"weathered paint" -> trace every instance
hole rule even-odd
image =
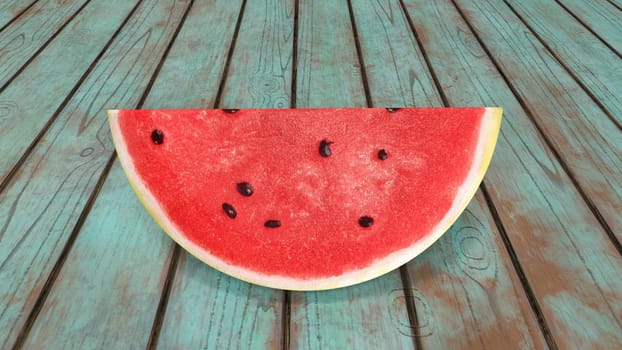
[[[0,5],[0,28],[2,28],[12,21],[17,19],[19,14],[26,10],[30,5],[37,2],[37,0],[23,1],[25,0],[4,0]]]
[[[558,0],[558,3],[565,7],[572,15],[577,17],[582,23],[597,34],[619,54],[622,53],[622,12],[611,3],[607,1],[592,1],[570,0]]]
[[[549,0],[535,0],[528,3],[524,1],[506,0],[509,5],[520,15],[531,28],[547,45],[552,51],[574,74],[576,78],[586,86],[609,111],[618,124],[622,127],[622,100],[618,97],[622,95],[622,60],[587,29],[554,2]]]
[[[0,68],[0,88],[15,74],[15,72],[19,69],[58,31],[68,24],[74,15],[87,0],[75,0],[60,2],[53,0],[38,1],[21,16],[2,31],[0,38],[0,57],[2,60],[2,65]],[[86,36],[89,32],[83,32],[82,35]]]
[[[568,176],[564,171],[499,73],[449,0],[435,2],[435,6],[423,6],[422,0],[409,0],[408,4],[417,31],[427,38],[425,49],[450,104],[455,105],[500,105],[504,107],[504,123],[492,163],[485,180],[518,259],[527,277],[555,340],[562,348],[586,339],[586,335],[595,334],[600,336],[587,339],[596,347],[615,348],[622,331],[620,327],[622,281],[615,277],[622,272],[622,259]],[[559,317],[549,301],[562,291],[569,292],[575,296],[575,301],[565,305],[571,317]],[[579,309],[592,308],[597,318],[585,318]],[[576,324],[582,324],[585,332],[575,334]]]
[[[7,106],[0,111],[0,133],[6,133],[10,136],[0,138],[0,182],[4,181],[9,172],[53,115],[88,68],[138,1],[121,1],[117,2],[96,2],[86,7],[72,22],[71,30],[62,31],[49,46],[34,59],[0,95],[0,105]],[[83,33],[91,33],[86,41]],[[108,13],[108,16],[98,16],[102,13]]]
[[[107,79],[95,80],[93,76],[59,116],[54,126],[35,148],[0,196],[0,280],[4,281],[15,278],[12,283],[0,283],[0,348],[12,343],[25,322],[48,276],[60,254],[112,151],[112,145],[107,134],[98,135],[99,129],[106,125],[104,119],[96,121],[97,108],[102,110],[108,99],[113,99],[112,93],[102,93],[102,85]],[[37,75],[47,76],[47,71],[66,72],[81,65],[78,61],[68,60],[69,65],[57,70],[48,68],[57,59],[50,55],[40,55],[37,63],[32,65],[0,96],[0,100],[8,96],[15,102],[7,117],[12,119],[0,124],[0,133],[8,133],[8,137],[0,137],[3,147],[16,147],[16,152],[3,151],[2,164],[11,155],[19,157],[44,121],[50,118],[64,97],[53,93],[56,87],[59,93],[67,93],[80,75],[68,74],[67,80],[54,76],[54,82],[36,79]],[[134,4],[123,2],[119,4],[106,2],[100,6],[94,6],[89,18],[95,18],[96,11],[110,11],[115,7],[120,15],[109,17],[110,22],[104,21],[101,25],[118,26]],[[53,52],[73,48],[62,41],[47,48]],[[110,64],[108,68],[100,67],[100,72],[110,74],[114,64]],[[102,47],[108,39],[103,30],[99,43]],[[4,124],[16,124],[13,129],[4,129]],[[29,86],[32,82],[29,78],[44,87]],[[123,57],[116,54],[110,58],[117,61]],[[93,22],[85,21],[84,25],[94,26]],[[36,128],[32,127],[33,122],[40,125]],[[93,47],[99,42],[94,38]],[[70,35],[64,39],[74,39]],[[80,56],[73,51],[71,55]]]

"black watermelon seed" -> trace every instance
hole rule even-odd
[[[151,138],[154,143],[154,144],[159,145],[163,143],[164,136],[163,132],[159,129],[154,129],[151,135]]]
[[[238,111],[240,110],[238,109],[224,109],[222,110],[226,113],[232,114],[237,112]]]
[[[372,218],[368,216],[363,216],[359,218],[359,225],[366,228],[372,226],[374,221],[373,218]]]
[[[391,113],[397,112],[400,108],[386,108],[387,111]]]
[[[236,188],[237,186],[237,191],[242,195],[247,197],[251,196],[254,192],[254,190],[252,186],[247,182],[239,182],[241,183],[237,183]]]
[[[378,158],[381,160],[386,160],[388,157],[388,155],[385,149],[382,149],[378,151]]]
[[[325,139],[321,141],[319,148],[319,152],[322,157],[328,157],[332,154],[329,146],[335,142],[329,142]]]
[[[222,206],[222,208],[228,216],[232,219],[233,219],[237,216],[237,212],[233,206],[231,204],[227,203],[223,203]]]
[[[267,220],[264,224],[265,227],[270,228],[277,228],[281,226],[281,221],[279,220]]]

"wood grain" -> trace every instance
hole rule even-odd
[[[376,107],[385,107],[442,106],[439,92],[431,85],[432,79],[426,67],[424,58],[417,46],[416,40],[409,31],[407,20],[402,12],[398,1],[354,0],[351,4],[359,34],[361,47],[369,85],[372,91],[372,105]]]
[[[166,273],[171,253],[169,240],[160,233],[160,229],[153,220],[149,220],[147,212],[135,210],[140,204],[117,161],[112,168],[104,186],[69,255],[55,285],[23,346],[26,349],[110,349],[115,348],[132,349],[145,348],[155,313],[162,283]]]
[[[544,349],[546,345],[535,316],[530,307],[493,221],[483,196],[479,192],[461,217],[440,240],[409,264],[409,272],[414,285],[415,303],[419,320],[418,334],[425,349],[499,349],[503,348]]]
[[[612,4],[606,1],[557,0],[562,5],[582,22],[586,26],[593,31],[616,51],[619,55],[622,51],[622,12]]]
[[[106,108],[135,106],[146,87],[189,1],[170,0],[164,1],[150,0],[143,3],[91,72],[7,188],[0,196],[0,216],[2,225],[0,247],[0,279],[5,280],[12,276],[21,276],[12,283],[0,285],[2,299],[0,318],[3,343],[2,348],[11,342],[26,320],[40,292],[71,233],[113,150],[105,113]],[[120,186],[120,176],[117,183],[104,188],[105,200],[92,214],[101,216],[98,220],[112,220],[105,228],[110,230],[126,227],[129,231],[118,231],[119,235],[113,235],[106,231],[91,232],[87,223],[85,238],[79,237],[67,264],[40,317],[65,320],[94,318],[90,323],[97,323],[96,318],[104,315],[102,310],[89,308],[107,307],[109,312],[125,312],[117,307],[112,295],[130,291],[132,287],[143,293],[141,284],[117,280],[126,290],[114,288],[98,278],[113,277],[104,274],[105,268],[95,261],[107,259],[108,272],[118,279],[126,260],[121,258],[114,266],[115,254],[126,254],[118,249],[137,226],[130,226],[123,216],[119,222],[112,222],[118,206],[113,204],[114,195],[118,193],[121,203],[127,203],[131,191],[124,180]],[[34,337],[30,342],[62,341],[76,337],[70,322],[37,322],[33,326]],[[155,261],[153,265],[155,284],[159,282],[163,261]],[[100,331],[114,333],[114,327],[125,327],[122,323],[104,325]],[[141,254],[139,240],[127,249],[134,249],[131,254]],[[143,308],[144,304],[127,303],[122,309]],[[105,193],[111,186],[122,188],[125,192]],[[73,304],[79,298],[86,300],[97,300],[97,303]],[[65,334],[50,341],[45,334]],[[107,233],[99,245],[93,243],[102,233]],[[159,296],[155,285],[149,293]],[[151,327],[152,314],[148,317],[147,330]],[[83,280],[89,280],[90,284],[80,287]],[[142,268],[147,269],[150,265],[141,262]],[[143,254],[152,254],[154,250],[145,250]],[[98,286],[99,295],[91,288]],[[140,279],[145,270],[139,270]],[[131,275],[132,269],[123,273]],[[120,9],[119,4],[110,3]],[[99,256],[105,251],[106,257]]]
[[[10,172],[48,122],[98,55],[135,5],[138,0],[134,1],[110,2],[95,2],[86,7],[72,22],[71,29],[60,33],[52,43],[27,66],[7,88],[0,93],[0,134],[8,136],[0,138],[0,178],[1,184]],[[108,13],[108,16],[100,16],[101,13]]]
[[[229,72],[224,88],[221,102],[219,107],[226,108],[270,107],[277,108],[288,108],[291,103],[292,64],[293,52],[294,2],[285,0],[268,0],[264,2],[247,1],[246,7],[235,50],[231,59]]]
[[[297,66],[296,107],[366,107],[365,95],[352,27],[347,3],[326,3],[316,0],[300,2],[298,17],[298,41],[297,52],[298,62]]]
[[[18,16],[26,9],[26,8],[38,0],[23,1],[25,0],[4,0],[0,5],[0,29],[16,18]]]
[[[504,107],[504,120],[494,157],[485,181],[504,228],[555,340],[561,348],[614,348],[622,341],[620,324],[622,281],[616,277],[622,270],[622,259],[569,179],[492,63],[449,0],[436,2],[433,6],[422,6],[422,0],[407,1],[416,28],[423,40],[426,51],[444,91],[451,105],[498,105]]]
[[[180,257],[157,344],[163,349],[280,348],[282,341],[281,327],[283,295],[282,291],[255,286],[228,276],[211,268],[183,251]],[[162,88],[152,91],[145,101],[144,108],[160,108],[171,107],[182,108],[213,107],[226,62],[228,51],[231,45],[242,1],[213,0],[195,2],[155,82],[156,87],[161,83]],[[210,36],[198,35],[209,27]],[[175,89],[165,88],[171,86],[179,87]]]
[[[345,348],[363,349],[372,348],[407,349],[414,347],[409,331],[403,332],[404,328],[409,329],[409,320],[399,271],[397,270],[362,284],[334,290],[317,292],[291,292],[290,346],[294,349]],[[298,18],[298,30],[297,101],[297,107],[366,107],[366,101],[347,2],[302,1],[299,5]]]
[[[622,100],[618,97],[622,95],[622,60],[583,26],[565,11],[559,9],[559,5],[552,1],[546,0],[538,0],[530,1],[528,5],[523,1],[507,0],[506,2],[511,6],[550,49],[573,73],[576,78],[595,96],[610,113],[611,117],[617,122],[618,126],[622,129]]]
[[[60,2],[55,0],[44,0],[38,2],[28,9],[25,13],[3,30],[0,36],[0,61],[2,64],[0,67],[0,88],[4,85],[40,48],[60,30],[66,26],[68,22],[87,0],[72,0]],[[83,35],[88,36],[86,32]]]
[[[619,175],[619,169],[622,169],[622,136],[616,126],[590,97],[558,63],[517,17],[508,11],[503,11],[503,5],[493,1],[472,1],[456,0],[469,20],[522,100],[533,117],[549,138],[553,146],[590,200],[599,211],[618,239],[622,242],[622,221],[619,216],[622,211],[622,179]]]

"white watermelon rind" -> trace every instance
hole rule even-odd
[[[145,185],[134,165],[118,123],[118,110],[109,110],[108,115],[111,132],[119,160],[133,189],[148,212],[170,237],[192,255],[215,269],[244,281],[263,286],[274,288],[299,291],[322,290],[344,287],[364,282],[385,274],[405,264],[426,250],[447,231],[465,209],[475,194],[490,164],[501,125],[502,108],[488,107],[484,112],[478,140],[472,165],[465,180],[458,190],[452,206],[442,219],[428,235],[408,247],[395,252],[377,260],[367,267],[337,276],[313,279],[300,279],[283,276],[265,274],[242,267],[229,264],[198,246],[184,236],[181,231],[168,217],[154,196]]]

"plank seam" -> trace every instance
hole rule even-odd
[[[297,80],[298,58],[298,40],[299,22],[298,24],[299,16],[299,2],[300,1],[296,0],[294,6],[294,17],[293,40],[292,63],[292,79],[290,97],[291,101],[290,103],[292,108],[296,108],[297,102]]]
[[[169,265],[162,290],[161,296],[156,311],[152,328],[146,349],[156,349],[164,320],[173,284],[176,276],[176,272],[181,252],[181,248],[178,244],[174,244]]]
[[[493,64],[531,122],[535,127],[541,137],[570,180],[581,197],[601,226],[611,242],[620,255],[622,255],[622,245],[616,237],[613,231],[598,208],[585,191],[577,179],[574,172],[570,168],[567,161],[558,150],[534,115],[532,111],[525,101],[521,96],[490,51],[478,33],[468,20],[455,0],[451,0],[460,15],[492,63]]]
[[[622,7],[616,3],[612,0],[607,0],[610,4],[619,10],[622,11]]]
[[[606,46],[619,57],[622,58],[622,54],[608,43],[604,38],[600,36],[597,32],[593,30],[591,26],[586,23],[573,12],[564,4],[559,0],[554,1],[560,6],[571,16],[579,23],[583,26],[593,35],[597,38]]]
[[[515,271],[516,272],[532,310],[536,316],[539,325],[548,347],[551,349],[557,350],[558,348],[556,341],[553,337],[541,307],[530,283],[525,274],[510,240],[506,230],[494,203],[490,195],[484,182],[481,183],[480,188],[484,196],[486,202],[505,247]]]
[[[402,265],[399,269],[403,287],[404,294],[409,321],[413,333],[411,337],[413,341],[413,345],[416,350],[424,349],[421,339],[419,320],[416,308],[415,300],[413,290],[414,286],[413,285],[408,271],[406,265]]]
[[[245,10],[246,4],[246,0],[243,0],[240,9],[238,17],[234,31],[232,39],[227,56],[225,65],[214,102],[214,108],[219,108],[227,77],[235,48],[241,25]],[[231,105],[226,107],[232,107]]]
[[[520,15],[512,5],[505,0],[503,0],[506,6],[508,6],[513,14],[523,23],[545,48],[550,54],[570,75],[577,84],[581,87],[609,118],[621,131],[622,129],[622,123],[620,123],[600,100],[579,78],[568,65],[564,62],[535,30],[527,22],[522,15]],[[464,16],[459,8],[459,10],[464,19]],[[458,7],[454,2],[454,6]]]
[[[132,16],[140,4],[144,0],[139,0],[137,3],[114,33],[87,69],[78,80],[66,97],[45,124],[22,155],[8,173],[5,178],[0,184],[0,193],[2,193],[8,186],[17,172],[31,155],[35,148],[61,113],[65,108],[79,88],[95,67],[122,29]],[[2,91],[4,87],[0,89],[0,94]]]
[[[0,28],[0,33],[4,30],[14,22],[20,17],[34,5],[38,0],[34,0],[32,3],[27,6],[22,10],[18,13],[10,20],[4,25]]]
[[[403,0],[399,0],[401,9],[406,19],[410,29],[415,39],[423,57],[426,65],[429,70],[435,86],[439,92],[442,102],[445,107],[449,107],[449,102],[447,97],[443,90],[437,75],[427,53],[425,48],[415,27],[412,19],[403,2]]]
[[[372,107],[373,103],[370,90],[363,56],[359,38],[356,22],[351,1],[352,0],[348,0],[348,9],[351,22],[352,31],[360,69],[362,85],[363,85],[367,107]]]
[[[282,318],[282,350],[290,350],[290,337],[291,315],[291,293],[287,290],[283,290]]]
[[[16,350],[22,348],[27,337],[49,295],[60,272],[72,248],[85,221],[93,206],[98,195],[102,188],[116,158],[116,152],[113,152],[109,158],[95,187],[83,209],[65,245],[49,275],[30,312],[24,325],[21,329],[16,339],[13,349]]]
[[[75,13],[70,16],[67,20],[36,52],[14,73],[0,89],[1,94],[16,78],[21,72],[25,70],[28,65],[46,48],[65,28],[90,2],[92,0],[87,0]]]

